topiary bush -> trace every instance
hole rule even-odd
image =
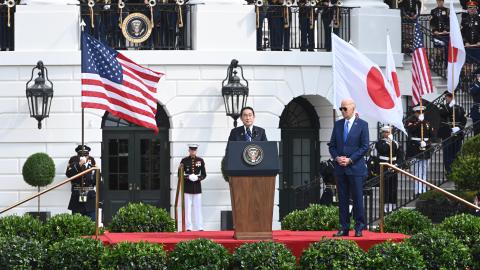
[[[94,235],[95,233],[95,223],[88,217],[77,214],[72,215],[67,213],[62,213],[54,216],[48,220],[44,227],[44,236],[45,240],[51,243],[63,240],[67,238]]]
[[[191,241],[185,241],[178,243],[168,256],[168,269],[183,270],[187,270],[194,269],[198,270],[225,269],[229,269],[229,265],[231,256],[227,250],[223,246],[212,241],[211,240],[199,238]]]
[[[385,217],[384,232],[396,232],[411,235],[421,232],[428,229],[432,227],[432,222],[426,217],[419,212],[415,210],[407,209],[400,209],[397,211],[395,211]]]
[[[248,270],[252,269],[273,270],[288,270],[296,268],[296,259],[289,250],[283,244],[272,242],[256,242],[244,244],[236,249],[232,259],[232,269],[243,269]]]
[[[312,244],[307,249],[303,251],[300,261],[300,268],[304,270],[357,270],[365,268],[365,263],[366,255],[364,251],[360,249],[354,241],[337,239],[324,239],[320,241]]]
[[[415,249],[410,245],[405,243],[395,243],[388,241],[373,246],[368,250],[367,269],[376,270],[405,269],[403,270],[422,270],[426,268],[426,265],[420,252]]]
[[[422,255],[427,265],[426,269],[465,269],[468,267],[472,266],[472,262],[469,248],[456,239],[454,235],[438,229],[432,229],[424,231],[413,236],[405,241],[419,251]]]
[[[175,222],[165,210],[148,204],[138,203],[130,203],[119,209],[117,213],[113,217],[110,226],[110,231],[115,232],[173,232],[176,230],[175,226]]]
[[[142,242],[133,243],[129,242],[124,242],[117,244],[111,248],[106,248],[101,260],[102,269],[107,270],[113,270],[120,269],[124,270],[145,269],[154,269],[159,270],[166,269],[166,258],[167,256],[161,244]]]
[[[104,248],[101,242],[90,238],[68,238],[61,241],[53,243],[48,250],[47,263],[49,269],[67,269],[90,270],[96,270],[100,269],[100,259],[104,251]]]
[[[456,157],[451,167],[451,172],[448,178],[453,181],[457,185],[458,189],[465,190],[474,190],[476,191],[480,190],[480,157],[477,152],[476,154],[461,155]]]
[[[44,261],[46,254],[46,250],[42,244],[38,241],[33,239],[28,239],[11,235],[6,237],[0,236],[0,269],[14,269],[18,270],[41,269],[43,268]]]
[[[43,227],[42,223],[38,220],[29,215],[18,216],[14,215],[9,216],[5,216],[0,218],[0,237],[3,236],[7,237],[16,236],[22,237],[26,239],[35,239],[42,242],[42,235]]]
[[[286,230],[307,231],[317,231],[334,230],[340,227],[338,216],[338,207],[334,206],[326,206],[322,205],[312,204],[307,209],[303,210],[296,210],[292,212],[285,216],[281,222],[282,229]]]
[[[479,152],[480,154],[480,136],[477,135],[468,139],[463,142],[461,150],[463,156],[464,155],[469,155],[471,154],[478,155]]]
[[[38,187],[42,187],[51,184],[55,176],[55,165],[51,157],[45,153],[37,153],[28,157],[22,168],[22,174],[25,182],[32,186]]]

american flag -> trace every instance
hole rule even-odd
[[[137,64],[120,53],[102,43],[86,33],[82,33],[82,59],[81,63],[82,73],[82,108],[92,108],[105,110],[118,117],[140,126],[148,128],[158,132],[155,115],[157,110],[156,86],[160,79],[164,74],[150,70]]]
[[[428,60],[424,46],[423,37],[423,33],[418,23],[415,23],[415,30],[413,43],[412,68],[412,78],[413,82],[412,87],[412,92],[413,102],[416,106],[420,101],[421,97],[426,93],[433,93],[433,88],[429,65]]]

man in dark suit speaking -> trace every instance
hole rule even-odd
[[[364,217],[363,194],[363,186],[364,180],[367,174],[367,169],[364,157],[369,147],[369,136],[368,123],[355,116],[355,104],[353,100],[349,99],[342,100],[340,109],[343,119],[336,121],[333,129],[329,146],[329,151],[332,157],[335,161],[335,175],[337,186],[339,201],[339,219],[341,227],[339,231],[333,236],[348,236],[350,224],[349,209],[349,195],[351,195],[353,200],[353,214],[355,222],[355,237],[362,237],[362,231],[365,225]]]
[[[255,118],[255,113],[252,107],[243,107],[240,113],[240,118],[244,125],[231,130],[228,141],[268,141],[264,129],[257,126],[253,126]]]

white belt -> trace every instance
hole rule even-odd
[[[73,187],[74,192],[75,191],[79,191],[84,192],[96,190],[95,189],[94,187]]]
[[[386,156],[380,156],[378,157],[380,160],[389,161],[390,159],[390,158]],[[396,161],[396,157],[392,157],[392,161]]]
[[[413,137],[412,136],[411,140],[416,141],[422,141],[422,139],[421,138]],[[423,138],[423,141],[427,141],[430,139],[428,138]]]

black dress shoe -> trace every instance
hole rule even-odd
[[[344,230],[340,230],[332,236],[336,237],[347,236],[349,235],[349,231]]]
[[[355,231],[355,237],[362,237],[363,236],[362,231]]]

